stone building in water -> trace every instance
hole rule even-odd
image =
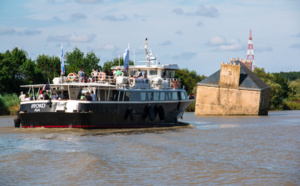
[[[269,99],[270,87],[243,64],[244,63],[237,59],[235,61],[233,60],[229,63],[224,64],[224,61],[221,65],[221,69],[197,84],[197,93],[195,111],[195,115],[199,116],[208,115],[267,115],[268,113]]]

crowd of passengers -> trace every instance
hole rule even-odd
[[[68,93],[66,92],[61,92],[58,94],[55,93],[57,92],[52,92],[52,94],[51,96],[49,91],[44,91],[36,97],[35,95],[29,96],[29,94],[24,94],[24,92],[22,91],[19,97],[20,101],[24,101],[37,100],[49,100],[51,97],[51,100],[56,100],[69,99]],[[78,100],[95,101],[97,100],[96,93],[95,95],[94,91],[91,91],[91,93],[89,92],[85,93],[87,94],[81,93],[79,94],[77,98]]]
[[[84,68],[81,68],[78,72],[74,71],[73,72],[72,74],[76,77],[76,81],[85,83],[89,82],[93,82],[97,79],[100,72],[99,73],[99,69],[93,69],[90,75],[88,77],[86,74]],[[111,71],[106,70],[102,72],[105,73],[106,77],[113,77],[114,81],[115,80],[117,76],[126,76],[128,75],[126,71],[119,69],[115,70],[111,70]],[[131,75],[131,77],[142,77],[147,78],[147,76],[145,74],[144,77],[140,69],[139,68],[135,75]]]

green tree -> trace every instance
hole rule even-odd
[[[101,66],[98,65],[100,61],[100,58],[97,58],[94,52],[92,51],[90,52],[88,52],[84,58],[84,65],[85,71],[87,75],[91,75],[90,74],[92,71],[92,69],[101,69]]]
[[[203,75],[201,76],[196,73],[196,71],[190,71],[187,69],[180,69],[175,72],[175,78],[180,78],[180,81],[182,85],[184,85],[186,90],[188,94],[194,93],[195,94],[196,87],[197,83],[201,81],[205,78],[207,78]]]
[[[272,110],[282,110],[284,107],[284,99],[288,98],[289,92],[290,91],[288,81],[287,79],[282,77],[279,73],[273,73],[273,74],[265,72],[264,68],[260,68],[256,67],[253,72],[266,83],[271,87],[270,94],[270,100],[269,109]]]
[[[19,92],[20,90],[20,85],[23,84],[23,80],[24,76],[21,71],[20,69],[23,63],[25,63],[27,59],[27,53],[23,50],[16,47],[10,52],[8,49],[5,53],[0,55],[0,93],[8,93]]]
[[[66,70],[66,74],[70,73],[74,71],[76,71],[76,72],[80,70],[80,68],[84,68],[84,53],[81,51],[76,46],[73,51],[74,52],[66,52],[65,59]]]
[[[66,59],[65,63],[66,67],[66,74],[70,73],[74,71],[76,72],[80,70],[82,68],[86,69],[85,70],[86,75],[90,75],[92,69],[97,69],[102,68],[98,65],[100,61],[100,58],[97,58],[94,52],[92,51],[87,53],[87,54],[84,58],[84,52],[80,51],[76,46],[73,51],[74,52],[66,52],[65,59]]]
[[[40,69],[38,67],[34,60],[29,59],[25,62],[24,62],[20,68],[20,69],[23,79],[24,84],[35,84],[44,83],[48,80],[47,79],[44,72]]]
[[[38,74],[38,73],[42,72],[44,76],[43,81],[44,83],[48,81],[49,78],[50,82],[51,82],[54,77],[56,77],[60,76],[60,58],[56,56],[52,56],[44,55],[44,54],[38,56],[36,61],[37,65],[36,73]]]

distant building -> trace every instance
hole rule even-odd
[[[199,116],[208,115],[268,115],[269,97],[270,87],[250,70],[238,59],[236,60],[231,60],[230,64],[222,62],[221,69],[197,84],[197,93],[195,111],[195,115]]]
[[[253,64],[251,59],[249,60],[244,60],[244,62],[241,58],[240,60],[236,59],[236,61],[240,61],[241,62],[251,71],[252,71],[252,66]],[[233,62],[233,60],[234,62],[233,57],[230,62]]]

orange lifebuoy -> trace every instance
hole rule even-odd
[[[180,88],[180,80],[177,80],[176,85],[177,88]]]
[[[104,72],[100,72],[98,76],[98,79],[102,81],[106,78],[106,74]]]
[[[172,83],[173,88],[176,88],[177,81],[175,79]]]
[[[67,77],[69,81],[74,81],[76,77],[74,73],[69,73]],[[72,75],[73,78],[72,79],[70,78]]]

